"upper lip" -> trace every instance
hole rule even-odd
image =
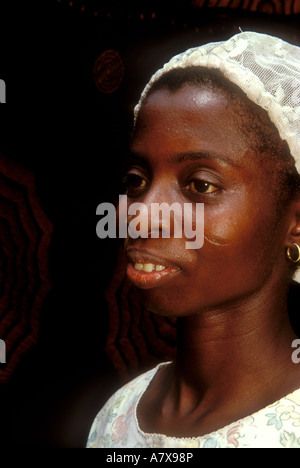
[[[162,265],[166,267],[167,268],[180,268],[180,266],[166,258],[159,255],[157,253],[146,250],[141,250],[134,248],[127,248],[126,252],[128,259],[131,263],[151,263],[157,265]]]

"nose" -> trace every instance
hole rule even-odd
[[[128,233],[131,237],[135,237],[149,238],[147,237],[157,238],[161,237],[166,238],[172,237],[176,226],[182,225],[182,213],[181,204],[176,201],[174,190],[165,182],[150,188],[143,198],[142,202],[138,202],[130,203],[128,207]]]

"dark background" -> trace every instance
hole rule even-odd
[[[300,42],[299,15],[285,15],[282,2],[258,2],[257,12],[241,8],[209,8],[209,2],[197,2],[202,7],[192,8],[192,2],[150,1],[53,1],[0,3],[0,78],[6,81],[7,103],[0,108],[0,150],[6,157],[34,173],[37,192],[42,207],[54,227],[48,261],[51,289],[45,300],[40,315],[38,340],[20,359],[11,378],[0,386],[0,446],[49,447],[84,447],[92,420],[107,398],[123,382],[105,351],[109,322],[107,306],[103,293],[113,275],[117,258],[118,244],[116,240],[101,240],[96,237],[96,206],[103,201],[114,201],[119,191],[119,182],[130,129],[133,107],[152,73],[174,54],[201,43],[228,38],[242,29],[274,34],[296,44]],[[93,66],[98,56],[109,48],[118,51],[124,64],[124,78],[118,89],[109,95],[99,91],[94,81]]]

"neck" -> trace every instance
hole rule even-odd
[[[249,300],[214,311],[204,311],[196,315],[178,319],[178,349],[175,363],[177,379],[175,384],[178,402],[190,401],[195,406],[200,401],[221,401],[234,393],[237,397],[255,386],[266,390],[282,378],[286,370],[291,364],[291,343],[295,337],[289,322],[286,301],[286,295],[280,291],[278,295],[258,293]]]

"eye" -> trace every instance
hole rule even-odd
[[[132,197],[137,196],[143,191],[147,188],[148,183],[146,179],[141,175],[134,173],[128,172],[123,179],[123,183],[125,192],[128,196]]]
[[[215,192],[219,190],[219,187],[207,181],[199,179],[192,179],[189,184],[184,187],[184,190],[188,190],[191,192],[198,194],[210,194]]]

